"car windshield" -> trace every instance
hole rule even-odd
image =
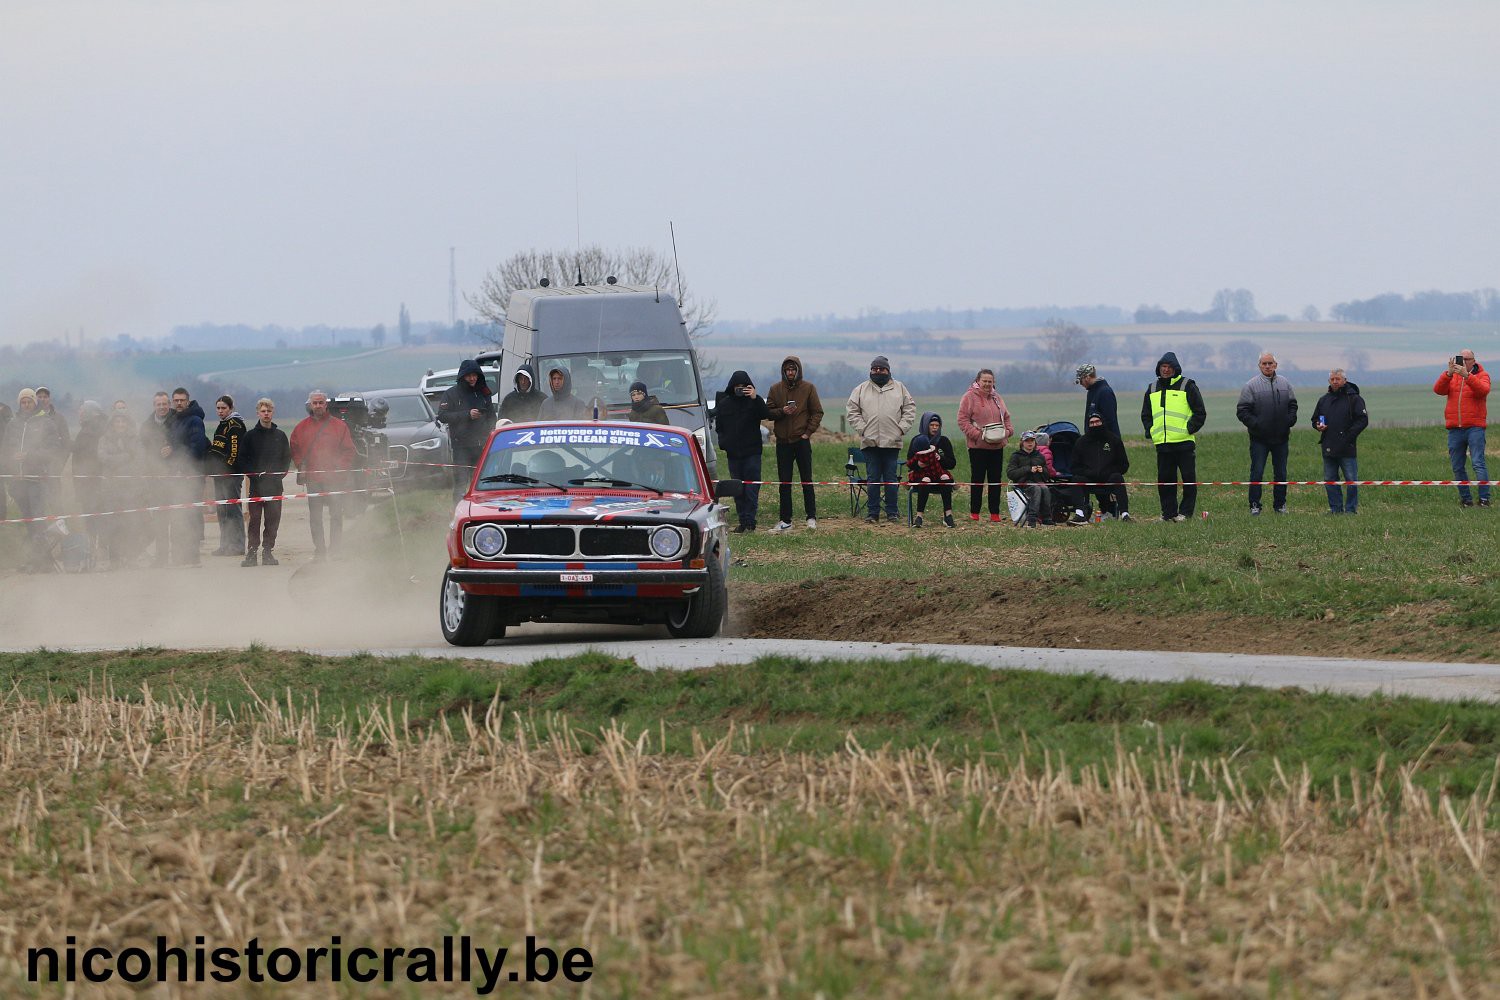
[[[662,405],[697,404],[700,400],[691,355],[685,351],[634,351],[546,357],[540,359],[536,369],[544,374],[556,366],[571,371],[574,394],[585,401],[597,396],[614,406],[630,406],[630,384],[640,380],[647,385],[649,394],[656,396]]]
[[[651,426],[624,428],[607,426],[554,424],[513,430],[503,428],[493,437],[479,473],[481,484],[527,487],[524,482],[508,481],[498,477],[528,477],[544,484],[584,486],[635,485],[652,490],[683,493],[702,491],[692,450],[684,433]]]
[[[424,398],[414,395],[391,395],[377,398],[384,398],[389,406],[386,421],[389,426],[421,424],[433,420]]]

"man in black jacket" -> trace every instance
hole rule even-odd
[[[1351,484],[1358,480],[1356,449],[1357,436],[1368,426],[1367,408],[1356,384],[1348,381],[1342,368],[1330,371],[1328,390],[1316,404],[1312,424],[1321,433],[1320,446],[1323,458],[1323,476],[1331,514],[1357,514],[1358,486],[1348,485],[1341,491],[1338,481],[1341,473],[1345,484]]]
[[[762,471],[762,421],[771,419],[767,403],[757,392],[748,374],[741,370],[733,373],[725,390],[716,394],[714,421],[719,446],[727,453],[730,477],[746,481],[743,495],[736,499],[738,522],[735,533],[754,532],[757,526],[758,501]]]
[[[1267,352],[1260,355],[1258,363],[1259,373],[1250,379],[1242,389],[1237,402],[1236,416],[1248,429],[1251,464],[1248,497],[1251,515],[1261,514],[1262,480],[1269,455],[1276,484],[1273,488],[1274,511],[1279,514],[1287,514],[1289,435],[1296,423],[1298,406],[1293,388],[1287,379],[1277,374],[1278,364],[1273,354]]]
[[[253,499],[283,496],[285,477],[292,463],[288,436],[273,422],[274,404],[268,397],[257,401],[257,422],[243,434],[238,467],[247,475],[249,504],[246,556],[240,565],[246,567],[257,566],[257,549],[260,554],[259,565],[279,565],[273,553],[277,538],[282,511],[282,501]]]
[[[1110,432],[1100,414],[1095,412],[1088,415],[1085,434],[1074,444],[1071,455],[1072,478],[1079,483],[1103,483],[1117,485],[1079,487],[1084,521],[1092,515],[1091,499],[1097,499],[1101,509],[1125,522],[1130,520],[1124,477],[1129,468],[1129,459],[1120,436]]]
[[[457,382],[445,391],[439,401],[437,420],[448,426],[454,465],[453,497],[455,502],[463,497],[490,434],[494,427],[495,413],[492,394],[478,362],[467,358],[461,363]]]
[[[527,422],[536,420],[542,403],[547,397],[536,385],[535,371],[531,364],[527,363],[519,367],[514,376],[514,389],[504,397],[500,405],[499,417],[515,423]]]

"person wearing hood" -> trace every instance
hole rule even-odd
[[[918,426],[919,432],[909,445],[906,464],[910,470],[909,483],[915,491],[916,509],[913,525],[918,528],[923,527],[923,516],[930,494],[936,492],[940,496],[943,507],[943,522],[948,529],[955,527],[952,511],[954,481],[951,471],[956,465],[956,457],[951,441],[943,434],[941,417],[936,412],[924,412]]]
[[[1289,435],[1296,424],[1298,405],[1293,388],[1288,380],[1277,373],[1278,363],[1272,353],[1266,351],[1258,358],[1259,373],[1248,381],[1242,389],[1237,402],[1236,416],[1249,431],[1250,465],[1248,498],[1251,515],[1261,514],[1262,482],[1268,455],[1271,460],[1276,484],[1273,488],[1273,508],[1277,514],[1287,514]]]
[[[232,397],[223,394],[215,403],[219,423],[209,446],[207,463],[216,501],[234,501],[220,504],[214,508],[219,531],[219,544],[214,556],[243,556],[245,552],[245,531],[244,512],[241,501],[244,478],[241,463],[243,438],[246,432],[246,425],[241,415],[235,411]]]
[[[626,419],[632,422],[658,424],[670,424],[665,410],[660,403],[658,397],[651,395],[645,382],[637,381],[631,384],[630,389],[631,407]]]
[[[1086,522],[1092,515],[1091,499],[1097,499],[1101,510],[1124,521],[1131,521],[1123,478],[1129,467],[1129,460],[1122,439],[1110,431],[1102,415],[1096,412],[1087,415],[1085,432],[1073,446],[1071,454],[1072,479],[1076,482],[1096,485],[1076,487],[1080,495],[1082,521]]]
[[[770,419],[770,412],[766,402],[758,393],[747,372],[740,370],[731,375],[725,390],[716,394],[714,422],[718,444],[727,456],[730,477],[744,482],[743,494],[736,498],[738,524],[733,533],[752,532],[756,530],[758,517],[758,502],[762,472],[762,421]]]
[[[457,381],[440,396],[436,420],[448,427],[453,459],[453,497],[455,504],[466,491],[495,423],[495,409],[492,399],[492,392],[477,360],[465,359],[460,365]]]
[[[500,405],[499,418],[516,423],[527,422],[537,420],[540,408],[546,396],[536,385],[535,370],[529,362],[518,367],[513,379],[514,389],[504,397]]]
[[[98,457],[99,443],[107,427],[104,409],[96,400],[86,400],[79,408],[79,429],[71,445],[73,493],[77,507],[82,512],[96,512],[104,509],[100,506],[101,492],[100,466]],[[90,545],[91,556],[101,549],[101,518],[88,518],[83,521]]]
[[[145,461],[140,434],[128,413],[116,410],[111,412],[97,446],[96,461],[100,477],[98,493],[99,509],[112,512],[108,518],[92,519],[101,521],[100,542],[106,570],[127,568],[145,542],[144,532],[149,514],[117,512],[136,510],[148,503],[142,477]]]
[[[209,444],[205,429],[204,412],[185,387],[176,387],[171,394],[171,411],[165,425],[167,444],[163,454],[173,478],[168,480],[174,497],[172,502],[180,504],[199,503],[203,498],[204,461]],[[199,547],[203,537],[203,521],[201,511],[196,507],[185,507],[171,512],[170,546],[180,566],[200,566]]]
[[[544,421],[556,421],[590,419],[593,415],[593,409],[590,403],[575,396],[573,392],[571,371],[562,365],[556,365],[549,369],[548,380],[551,396],[542,402],[539,409],[538,419]]]
[[[958,425],[966,441],[970,466],[970,521],[979,521],[982,498],[986,500],[991,523],[1000,523],[1001,483],[1005,476],[1004,448],[1013,432],[1012,417],[997,390],[994,371],[984,367],[977,372],[975,379],[960,401],[958,412]],[[987,498],[984,493],[986,480],[988,484]]]
[[[779,490],[779,519],[774,531],[783,532],[791,529],[792,507],[791,477],[794,463],[802,485],[807,528],[817,528],[815,491],[812,485],[812,458],[810,437],[818,431],[824,413],[815,384],[804,378],[803,367],[798,357],[789,355],[783,361],[781,367],[782,378],[771,387],[766,400],[775,435]]]
[[[1446,397],[1444,419],[1448,434],[1448,450],[1454,479],[1462,482],[1471,480],[1465,471],[1466,457],[1473,462],[1473,480],[1488,481],[1486,456],[1487,400],[1491,387],[1491,374],[1479,364],[1472,349],[1464,349],[1449,362],[1444,372],[1438,376],[1433,387],[1434,393]],[[1474,504],[1469,484],[1457,485],[1461,508],[1470,508]],[[1478,488],[1478,504],[1482,509],[1491,505],[1491,487],[1487,484]]]
[[[1163,521],[1180,522],[1188,520],[1194,513],[1197,495],[1195,434],[1206,423],[1206,410],[1201,393],[1194,381],[1183,377],[1181,366],[1174,352],[1165,352],[1156,366],[1156,378],[1145,392],[1141,413],[1143,427],[1156,449],[1158,489]],[[1179,476],[1183,484],[1180,501],[1176,490]]]
[[[1354,483],[1358,480],[1356,440],[1358,436],[1369,425],[1366,405],[1357,385],[1347,380],[1344,369],[1333,369],[1329,374],[1328,389],[1315,406],[1312,422],[1314,429],[1320,432],[1320,447],[1323,459],[1323,477],[1331,514],[1357,514],[1358,488]],[[1342,488],[1338,485],[1340,473],[1346,486]]]
[[[878,523],[883,491],[887,521],[896,521],[899,515],[897,500],[897,459],[906,433],[913,425],[916,415],[914,399],[903,383],[892,378],[888,358],[878,355],[870,362],[869,377],[852,390],[846,405],[849,426],[859,437],[866,460],[866,469],[870,484],[866,523]]]

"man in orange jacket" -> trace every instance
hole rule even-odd
[[[1491,386],[1490,374],[1477,363],[1472,349],[1466,349],[1449,360],[1445,371],[1436,380],[1433,390],[1436,394],[1446,396],[1445,423],[1448,430],[1448,447],[1453,475],[1457,481],[1470,479],[1465,470],[1466,451],[1473,468],[1473,479],[1487,483],[1478,487],[1478,505],[1483,508],[1489,507],[1491,494],[1485,456],[1487,412],[1486,403]],[[1469,485],[1458,485],[1461,508],[1474,507]]]

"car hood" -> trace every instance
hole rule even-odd
[[[603,493],[593,492],[564,494],[544,493],[530,490],[523,494],[508,493],[487,496],[467,501],[469,518],[494,515],[497,519],[530,521],[551,519],[598,518],[620,515],[660,516],[664,519],[679,519],[706,505],[704,498],[678,494],[657,495],[628,492]]]

